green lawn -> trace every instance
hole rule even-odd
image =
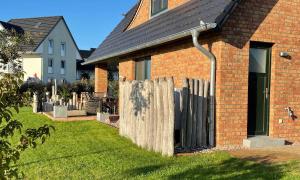
[[[210,154],[197,155],[188,157],[178,157],[170,158],[162,157],[158,154],[147,152],[135,146],[128,140],[118,136],[118,131],[108,126],[95,122],[71,122],[67,123],[53,122],[47,118],[41,115],[33,115],[30,108],[24,108],[16,117],[22,121],[25,127],[36,127],[46,123],[54,125],[56,130],[48,141],[43,145],[34,150],[30,150],[23,154],[18,166],[26,175],[26,179],[132,179],[193,179],[280,179],[299,179],[300,175],[298,170],[300,165],[294,162],[284,164],[264,165],[251,162],[243,161],[230,157],[227,153],[221,152]]]

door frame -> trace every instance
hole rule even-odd
[[[265,134],[256,134],[254,135],[249,133],[249,112],[250,114],[249,108],[250,110],[249,103],[249,97],[248,98],[248,103],[247,128],[247,135],[250,136],[260,136],[262,135],[269,136],[270,122],[270,104],[271,84],[271,80],[272,68],[271,70],[272,64],[272,48],[274,44],[275,43],[270,43],[255,41],[251,41],[249,47],[249,54],[251,48],[263,49],[267,49],[267,62],[266,67],[267,77],[268,79],[266,87],[268,88],[268,92],[265,91],[265,93],[268,93],[268,98],[266,99],[266,103],[264,107],[264,112],[266,127]],[[250,87],[249,77],[250,79],[250,70],[249,68],[248,75],[249,73],[248,82],[248,87],[249,87]],[[249,66],[250,64],[250,53],[249,55]],[[249,93],[250,89],[248,88],[248,96],[249,96]]]

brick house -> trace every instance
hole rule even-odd
[[[91,56],[86,64],[95,64],[96,92],[105,92],[107,88],[107,76],[106,65],[111,61],[119,61],[119,75],[132,80],[150,79],[173,76],[176,87],[181,88],[183,77],[196,78],[203,78],[208,80],[215,81],[215,106],[216,146],[240,146],[247,137],[262,135],[274,138],[282,138],[291,142],[300,142],[300,120],[296,117],[300,109],[300,65],[298,61],[300,57],[300,4],[299,0],[198,0],[141,0],[128,12],[120,23]],[[211,69],[213,65],[208,58],[195,46],[197,42],[193,43],[193,37],[216,58],[216,70]],[[200,33],[199,37],[191,31]],[[215,73],[216,78],[210,76]],[[289,107],[294,111],[288,111]]]

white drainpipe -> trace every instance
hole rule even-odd
[[[216,72],[216,60],[215,56],[201,45],[200,44],[198,40],[200,32],[197,30],[192,30],[191,32],[193,39],[193,43],[196,48],[210,60],[210,100],[209,123],[209,145],[210,147],[214,147],[215,145],[215,92]],[[202,22],[200,23],[204,25],[205,26],[209,25],[211,26],[215,26],[215,24],[211,25],[212,24],[206,24]]]

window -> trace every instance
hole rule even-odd
[[[53,59],[48,59],[48,73],[51,74],[53,73]]]
[[[64,43],[61,43],[61,55],[62,57],[66,56],[66,43],[62,42]]]
[[[137,60],[135,64],[135,79],[138,80],[142,80],[151,79],[151,57],[145,57],[147,58],[142,58]]]
[[[48,78],[48,83],[53,84],[53,78]]]
[[[61,84],[65,84],[67,82],[63,77],[61,80]]]
[[[60,74],[65,74],[65,61],[63,59],[61,62],[61,67]]]
[[[168,7],[168,0],[151,0],[151,16],[153,16],[167,9]]]
[[[54,41],[53,40],[49,40],[48,45],[48,54],[53,54],[54,48]]]

